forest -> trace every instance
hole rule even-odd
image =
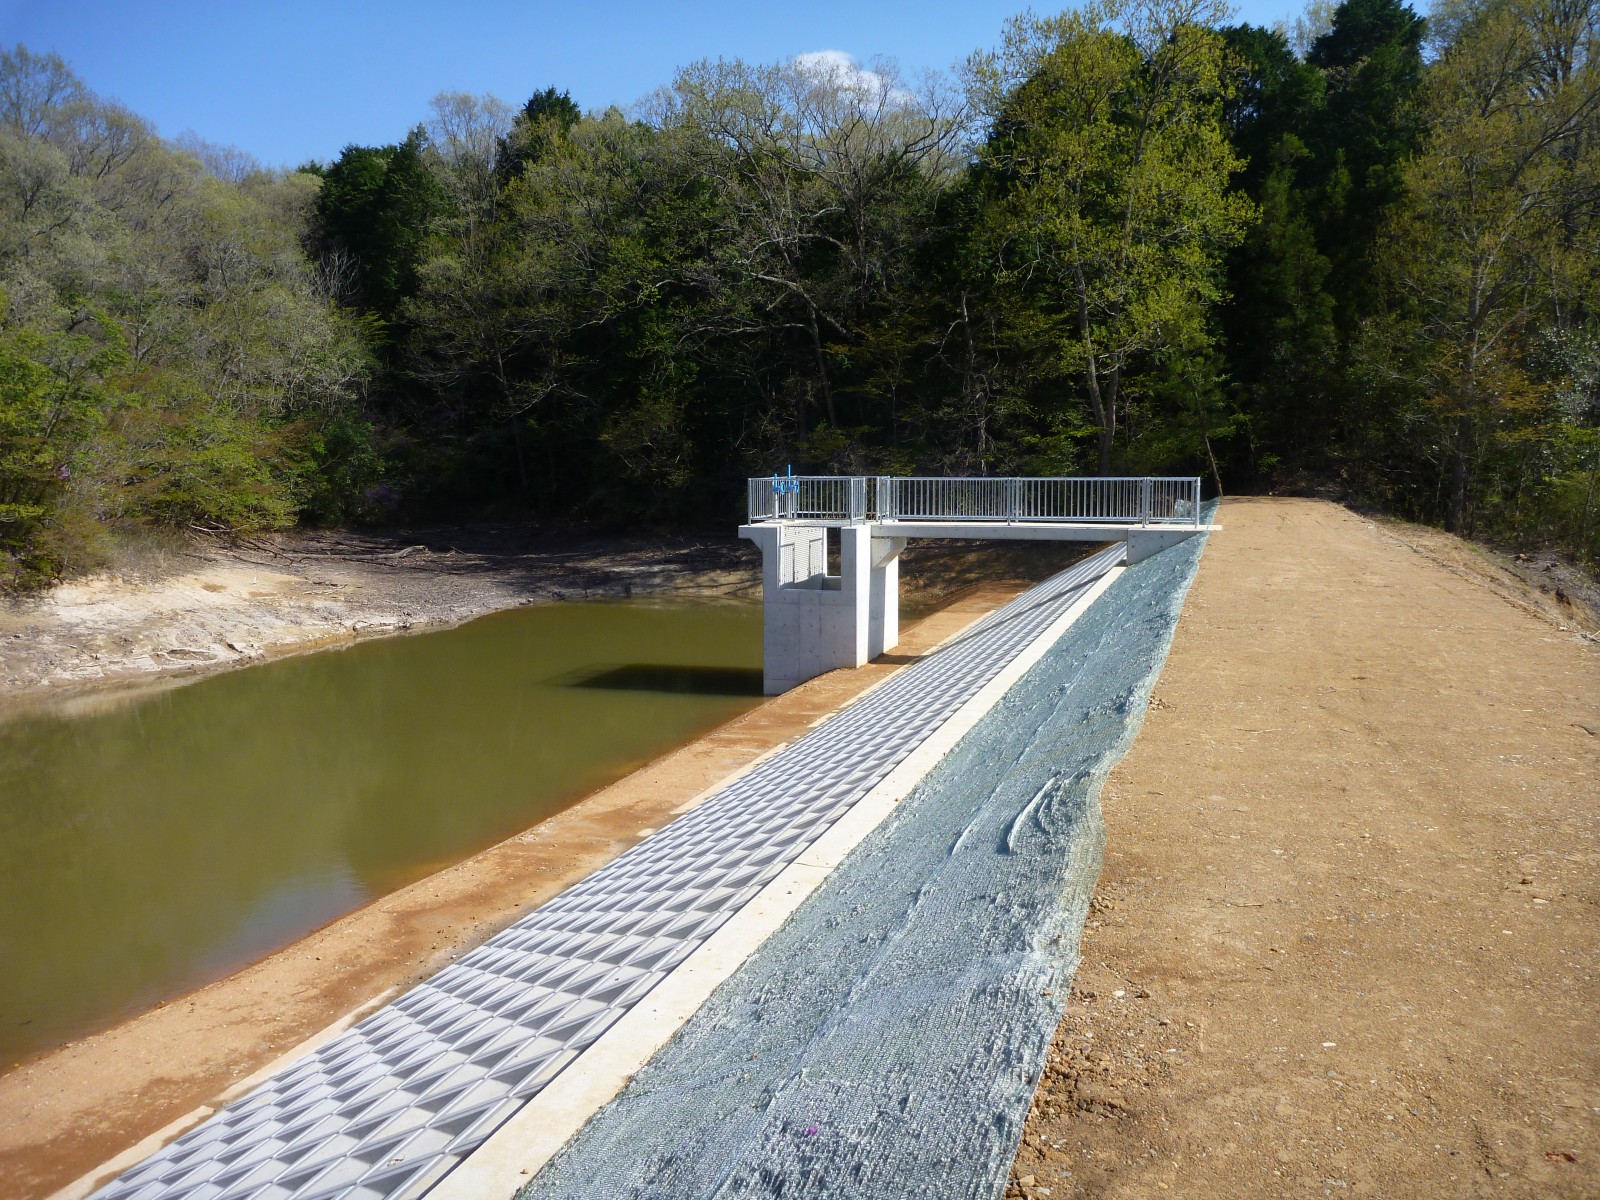
[[[1555,547],[1592,570],[1600,558],[1600,114],[1593,0],[1439,0],[1424,17],[1399,0],[1318,0],[1288,28],[1231,25],[1221,0],[1091,0],[1056,16],[1016,16],[957,72],[909,78],[892,63],[816,53],[778,64],[697,61],[630,110],[585,111],[555,80],[518,106],[484,94],[446,93],[393,145],[348,145],[334,161],[267,170],[240,150],[158,133],[50,53],[0,49],[0,590],[25,590],[105,564],[121,540],[162,528],[245,534],[296,526],[516,517],[634,528],[728,528],[740,518],[744,478],[790,467],[800,474],[1201,474],[1210,494],[1275,490],[1322,494],[1512,547]]]

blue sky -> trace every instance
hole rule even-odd
[[[844,51],[863,61],[879,54],[895,58],[907,72],[949,67],[975,49],[994,46],[1005,18],[1025,6],[1025,1],[809,0],[805,3],[711,0],[682,4],[603,0],[438,3],[409,0],[358,3],[236,0],[0,0],[0,43],[60,53],[90,87],[151,119],[166,137],[191,130],[206,140],[239,147],[269,165],[294,165],[311,158],[330,160],[348,143],[379,144],[397,140],[426,116],[428,99],[442,90],[492,92],[515,105],[548,85],[567,90],[584,109],[630,103],[670,80],[675,68],[703,57],[739,57],[764,63],[822,50]],[[1269,26],[1302,10],[1298,1],[1243,0],[1239,17]]]

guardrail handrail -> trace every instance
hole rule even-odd
[[[788,474],[748,480],[749,521],[801,520],[831,523],[945,521],[1200,525],[1200,477],[987,477],[799,476]]]

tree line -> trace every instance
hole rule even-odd
[[[1595,74],[1596,9],[1586,0],[1439,0],[1426,21],[1400,0],[1317,1],[1291,30],[1230,25],[1218,0],[1092,0],[1055,17],[1018,16],[954,77],[905,78],[892,64],[813,54],[773,66],[709,59],[690,66],[632,111],[582,112],[567,93],[548,87],[516,109],[491,96],[445,93],[406,138],[291,171],[264,170],[238,151],[158,137],[138,116],[91,93],[58,58],[18,48],[0,55],[0,581],[19,587],[93,564],[119,529],[159,523],[235,530],[495,512],[678,526],[735,520],[745,477],[792,464],[796,472],[974,474],[1202,473],[1215,489],[1324,488],[1451,529],[1600,558],[1599,94]]]

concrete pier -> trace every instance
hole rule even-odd
[[[859,666],[899,643],[898,557],[907,540],[902,537],[880,535],[869,525],[824,526],[796,521],[742,526],[739,534],[759,545],[763,555],[764,639],[764,691],[776,695],[830,669]],[[828,541],[835,541],[839,574],[827,573]]]

